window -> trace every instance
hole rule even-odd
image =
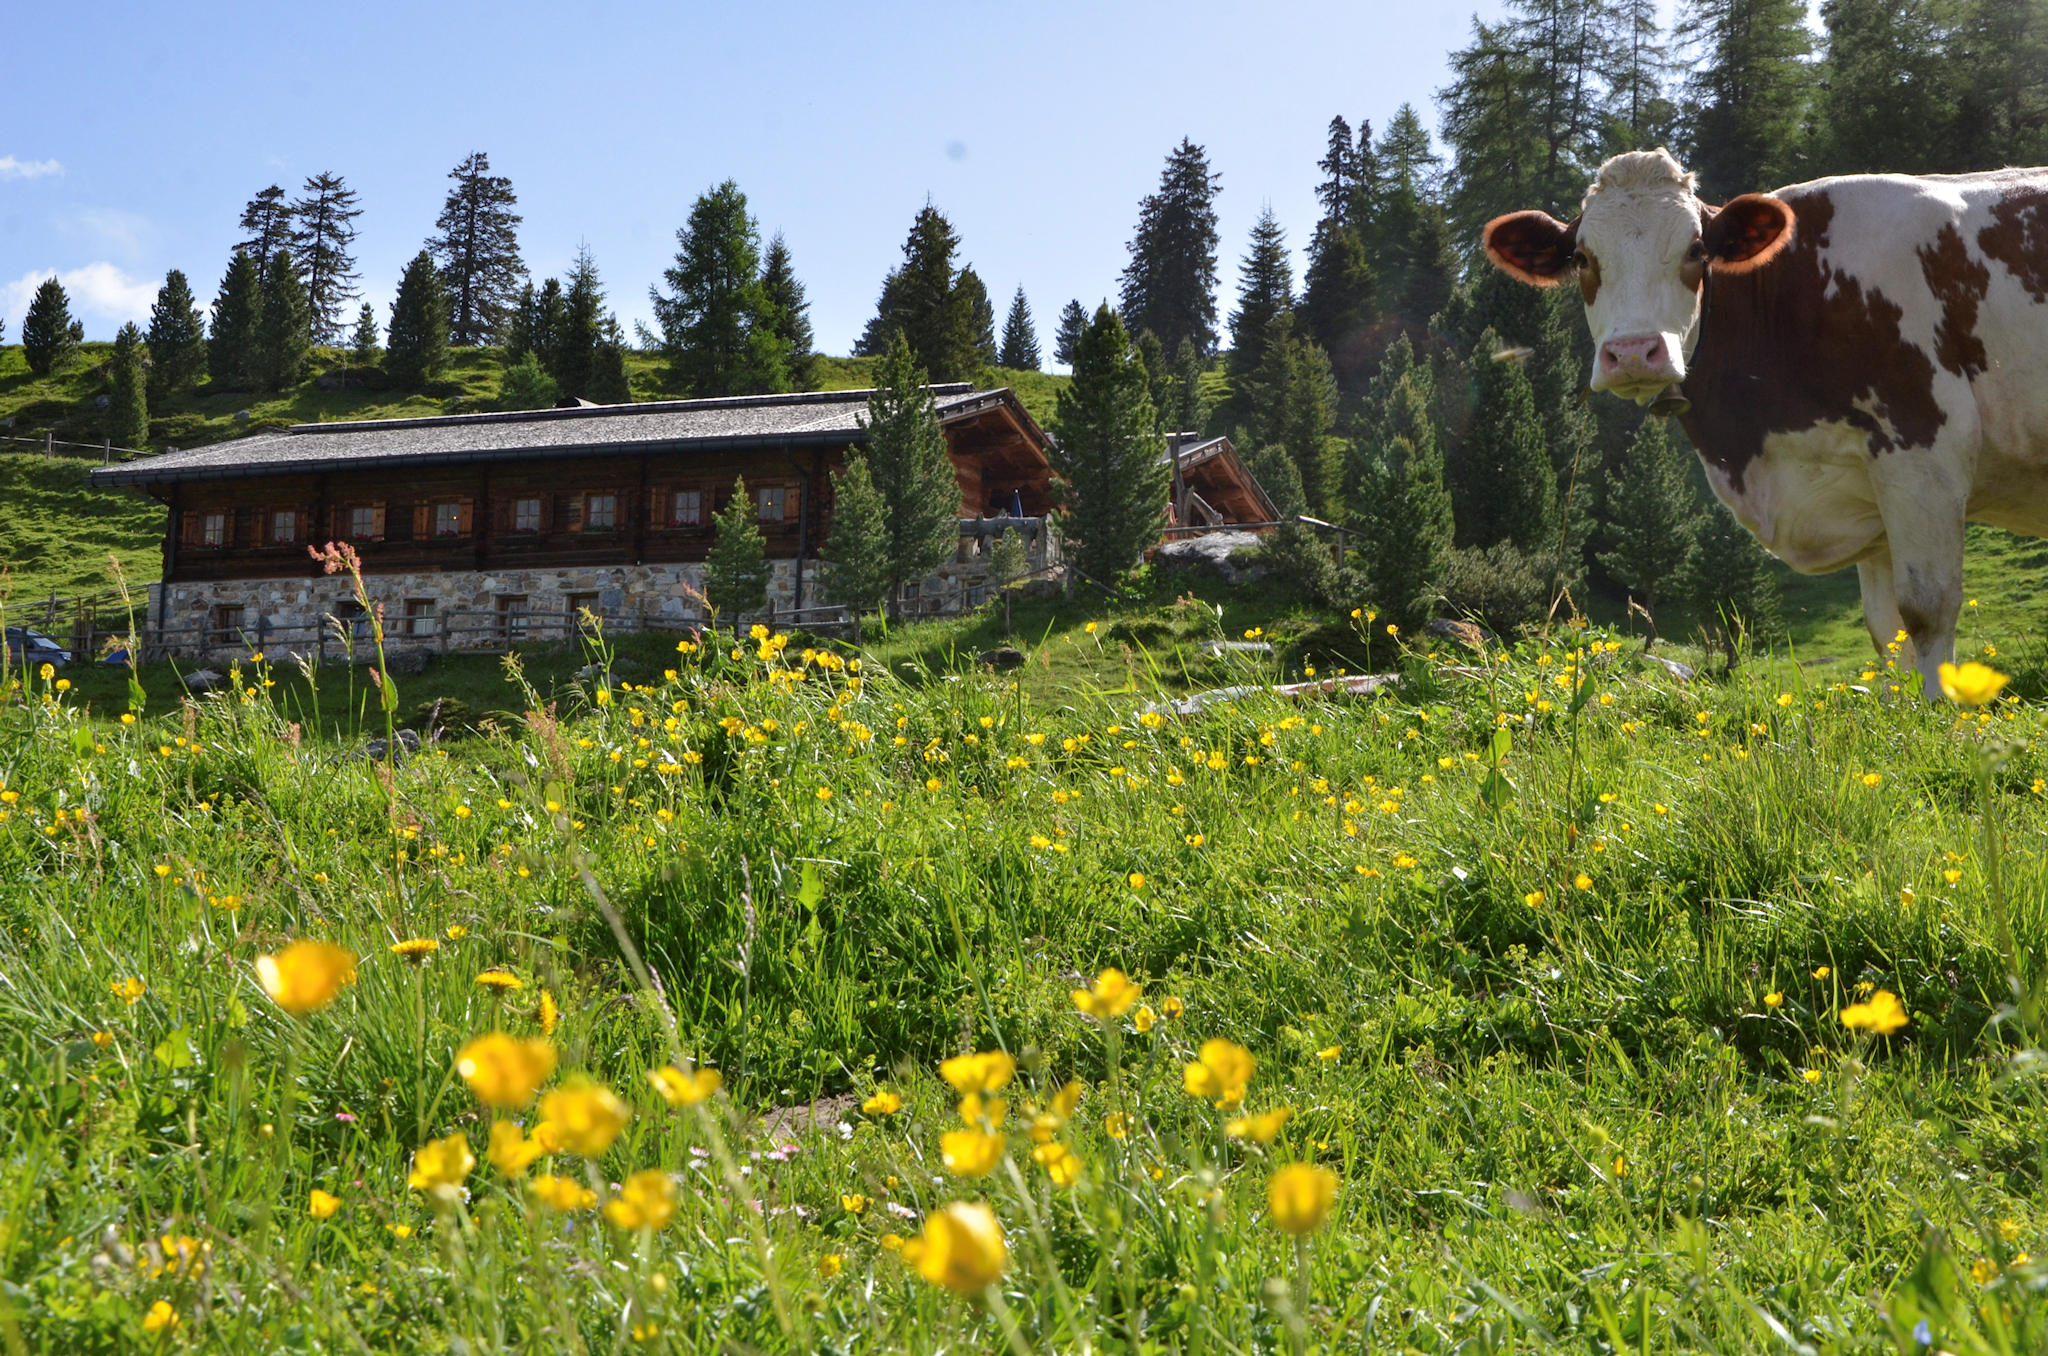
[[[516,499],[514,509],[514,531],[538,533],[541,528],[541,500],[537,497]]]
[[[783,487],[762,487],[757,492],[757,519],[763,522],[781,522],[785,520],[787,490]]]
[[[245,621],[245,607],[237,604],[221,604],[213,608],[213,638],[216,643],[232,643],[238,640],[243,630]]]
[[[526,639],[525,619],[528,601],[527,595],[497,595],[495,601],[499,622],[500,639],[506,641]]]
[[[433,530],[436,538],[461,535],[461,504],[452,502],[435,504],[434,511]]]
[[[201,525],[201,541],[204,546],[219,547],[226,545],[226,531],[227,517],[223,511],[203,514]]]
[[[673,493],[670,527],[682,527],[701,526],[703,519],[703,497],[701,492],[696,490],[678,490]]]
[[[376,512],[373,506],[356,506],[349,509],[349,534],[350,538],[365,539],[374,536]]]
[[[435,635],[436,600],[430,599],[406,599],[404,608],[407,636],[422,637]]]
[[[583,528],[588,531],[602,531],[614,529],[616,523],[616,495],[608,493],[598,494],[593,493],[586,496]]]
[[[291,544],[297,540],[297,513],[293,510],[277,510],[271,514],[271,540],[273,544]]]
[[[566,595],[565,602],[567,614],[571,625],[579,627],[583,626],[583,614],[586,610],[594,616],[602,617],[598,592],[579,592]]]

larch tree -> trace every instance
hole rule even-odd
[[[1071,503],[1068,518],[1071,535],[1079,541],[1075,560],[1082,573],[1104,584],[1115,584],[1136,566],[1144,549],[1158,540],[1168,503],[1170,480],[1143,369],[1119,315],[1103,304],[1083,334],[1075,356],[1073,380],[1058,393],[1054,424],[1057,434],[1052,463],[1069,488]]]
[[[795,274],[790,252],[780,231],[772,237],[765,252],[761,280],[771,330],[779,343],[790,390],[810,391],[817,387],[817,358],[805,287]]]
[[[147,339],[150,362],[148,399],[161,407],[173,394],[190,389],[204,373],[207,365],[205,323],[183,272],[171,269],[158,293],[152,309]]]
[[[114,343],[110,373],[111,387],[105,425],[106,435],[113,446],[135,450],[144,450],[148,434],[148,414],[146,360],[148,356],[141,331],[132,321],[121,326]]]
[[[845,467],[834,479],[831,526],[823,554],[826,596],[847,608],[853,619],[855,644],[860,642],[862,615],[881,609],[894,586],[889,563],[890,536],[887,504],[869,472],[867,453],[857,448],[849,453]]]
[[[263,286],[256,261],[246,252],[237,249],[222,280],[212,308],[208,347],[208,364],[211,385],[226,390],[250,390],[258,386],[258,335],[263,303]]]
[[[1062,308],[1056,329],[1053,357],[1055,362],[1071,366],[1081,338],[1087,327],[1088,321],[1087,311],[1077,299],[1072,299]]]
[[[1015,292],[1004,324],[997,362],[1001,367],[1012,370],[1039,371],[1042,364],[1041,352],[1033,318],[1024,289],[1020,285]]]
[[[384,371],[400,389],[419,391],[440,374],[447,363],[450,304],[440,271],[431,252],[424,248],[405,266],[392,307]]]
[[[720,617],[733,619],[766,608],[771,569],[766,557],[765,538],[759,526],[758,508],[743,479],[736,479],[731,500],[714,515],[714,539],[705,561],[705,597]]]
[[[907,336],[897,331],[878,366],[864,424],[867,435],[864,457],[874,486],[885,506],[887,529],[886,559],[888,592],[893,604],[904,586],[923,579],[951,556],[957,545],[961,493],[925,374],[916,363]]]
[[[289,250],[293,245],[293,205],[288,201],[281,186],[273,184],[259,191],[244,207],[238,226],[245,233],[245,238],[236,244],[235,249],[247,255],[256,264],[257,282],[262,283],[266,279],[269,262],[279,250]]]
[[[1660,0],[1609,0],[1602,79],[1605,89],[1601,156],[1668,145],[1675,139],[1677,108],[1667,87],[1674,68],[1660,10]]]
[[[1745,192],[1763,191],[1808,177],[1806,125],[1810,116],[1814,74],[1807,61],[1812,45],[1805,0],[1691,0],[1678,27],[1679,38],[1698,54],[1685,90],[1685,131],[1681,159],[1699,176],[1701,195],[1717,202]]]
[[[307,178],[300,197],[292,204],[292,256],[300,270],[309,319],[311,341],[326,343],[339,333],[347,303],[356,299],[358,278],[353,248],[358,229],[354,221],[363,213],[356,195],[341,176],[328,172]]]
[[[21,337],[25,358],[32,373],[39,377],[47,377],[59,371],[69,363],[77,351],[78,343],[65,289],[56,277],[51,276],[38,285],[23,323]]]
[[[1614,479],[1606,488],[1606,534],[1610,547],[1597,555],[1601,566],[1638,601],[1649,621],[1650,635],[1656,636],[1655,609],[1660,598],[1671,591],[1685,567],[1695,530],[1697,502],[1686,466],[1662,418],[1646,418],[1621,459]]]
[[[674,264],[663,273],[671,293],[650,287],[650,297],[662,335],[662,350],[667,362],[666,382],[671,390],[697,397],[767,393],[788,389],[789,379],[763,281],[758,230],[743,192],[729,179],[697,197],[684,227],[677,232],[678,250]]]
[[[488,155],[480,151],[471,153],[448,174],[454,182],[427,246],[440,269],[449,302],[449,343],[467,348],[496,343],[502,338],[505,319],[525,273],[516,235],[522,216],[513,210],[518,200],[508,177],[491,174]]]
[[[1211,171],[1203,148],[1186,138],[1168,157],[1158,190],[1141,200],[1136,231],[1128,246],[1130,259],[1121,276],[1121,322],[1131,334],[1153,331],[1170,352],[1187,338],[1206,356],[1216,348],[1218,230],[1215,203],[1220,191],[1220,175]]]
[[[261,304],[255,327],[251,363],[256,386],[265,391],[280,392],[298,384],[310,359],[312,342],[309,300],[287,251],[280,250],[272,259],[260,290]]]

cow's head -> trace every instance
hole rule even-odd
[[[1489,221],[1482,236],[1488,258],[1508,274],[1536,286],[1551,286],[1573,275],[1580,286],[1596,350],[1591,386],[1646,403],[1683,379],[1697,336],[1703,284],[1709,271],[1725,274],[1748,272],[1768,262],[1792,238],[1793,216],[1787,204],[1764,194],[1744,194],[1717,208],[1697,197],[1694,179],[1664,149],[1615,155],[1602,165],[1576,220],[1566,224],[1540,211],[1517,212]]]

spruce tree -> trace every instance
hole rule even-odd
[[[75,335],[75,323],[68,309],[68,296],[58,279],[53,276],[46,279],[37,287],[22,326],[21,339],[25,358],[32,373],[39,377],[47,377],[59,371],[69,363],[77,351],[78,341]]]
[[[1327,219],[1319,227],[1304,274],[1303,296],[1297,313],[1304,333],[1328,352],[1341,394],[1351,398],[1357,396],[1370,376],[1373,336],[1378,316],[1377,303],[1378,279],[1368,259],[1360,228]]]
[[[1054,361],[1071,367],[1082,335],[1087,328],[1088,316],[1081,303],[1076,299],[1066,303],[1060,314],[1055,336]]]
[[[372,367],[377,363],[380,353],[380,331],[373,308],[367,301],[359,309],[356,327],[351,338],[351,361],[360,368]]]
[[[679,230],[676,262],[663,273],[672,295],[650,287],[650,299],[663,335],[662,349],[668,363],[665,381],[671,390],[697,397],[766,393],[788,389],[788,375],[763,281],[757,226],[735,181],[727,180],[696,198],[685,226]]]
[[[1694,0],[1679,27],[1680,38],[1702,54],[1686,85],[1687,132],[1682,157],[1700,179],[1700,193],[1712,202],[1746,192],[1767,190],[1808,176],[1805,129],[1810,115],[1813,73],[1806,60],[1811,48],[1805,0]]]
[[[890,534],[887,503],[869,473],[867,453],[857,449],[849,452],[845,468],[835,477],[831,524],[824,552],[826,597],[847,608],[853,619],[855,643],[859,643],[861,615],[880,609],[894,586],[889,561]]]
[[[405,266],[391,310],[385,373],[402,390],[420,391],[442,371],[448,358],[449,303],[440,272],[431,253],[424,248]]]
[[[624,334],[615,315],[608,317],[599,341],[593,351],[590,385],[586,397],[598,404],[624,404],[633,401],[624,357],[626,346]]]
[[[965,316],[968,334],[978,369],[994,366],[998,356],[992,301],[982,280],[971,265],[961,268],[956,281],[957,303]]]
[[[1054,422],[1057,434],[1052,463],[1071,491],[1070,532],[1078,541],[1075,560],[1082,573],[1104,584],[1114,584],[1136,566],[1144,549],[1159,540],[1170,489],[1170,473],[1163,456],[1144,373],[1119,316],[1104,304],[1084,332],[1075,355],[1073,380],[1059,392]]]
[[[1308,507],[1294,462],[1283,447],[1254,445],[1245,456],[1247,467],[1274,505],[1279,525],[1261,542],[1258,555],[1304,598],[1319,605],[1335,602],[1338,583],[1329,545],[1314,528],[1300,520]]]
[[[898,330],[879,364],[865,419],[867,469],[887,511],[886,559],[888,592],[894,601],[903,586],[923,579],[952,555],[958,540],[962,496],[924,372],[916,365],[907,337]]]
[[[105,423],[106,435],[113,446],[133,450],[143,450],[148,434],[147,375],[145,369],[146,355],[142,333],[132,321],[118,331],[113,347],[110,401]]]
[[[1268,204],[1252,228],[1250,246],[1240,265],[1238,305],[1229,318],[1231,349],[1224,362],[1233,397],[1223,417],[1231,420],[1240,404],[1235,395],[1265,361],[1274,319],[1293,311],[1292,273],[1284,230]]]
[[[1365,596],[1395,623],[1411,629],[1428,618],[1450,560],[1454,533],[1453,516],[1441,452],[1433,440],[1422,446],[1397,433],[1375,448],[1362,502],[1353,512],[1353,520],[1363,526],[1355,548]],[[1423,400],[1412,374],[1396,388],[1402,401],[1419,405]],[[1426,430],[1432,427],[1425,419],[1419,425]]]
[[[198,308],[184,273],[171,269],[153,304],[147,339],[150,362],[148,399],[161,407],[174,394],[190,388],[205,371],[207,358],[204,320]]]
[[[1952,170],[1983,169],[2006,165],[2038,165],[2048,160],[2048,14],[2038,0],[1960,0],[1951,46],[1968,75],[1959,82],[1953,121],[1946,135]]]
[[[1437,397],[1430,368],[1417,362],[1411,341],[1405,334],[1397,336],[1389,346],[1360,400],[1343,469],[1342,496],[1351,519],[1358,522],[1377,481],[1379,450],[1396,436],[1407,438],[1412,445],[1435,447],[1441,460],[1445,441],[1437,410]],[[1402,391],[1405,382],[1411,389]]]
[[[449,193],[428,246],[440,270],[449,303],[449,343],[462,348],[496,343],[502,335],[505,317],[525,271],[515,234],[523,217],[511,209],[518,203],[509,178],[492,175],[487,154],[480,151],[471,153],[448,174],[456,185]]]
[[[1023,288],[1019,286],[1016,291],[1003,328],[997,362],[1002,368],[1037,372],[1041,366],[1041,354],[1032,314]]]
[[[1011,586],[1028,572],[1028,560],[1020,534],[1015,530],[1004,530],[992,545],[988,559],[987,576],[990,586],[995,590],[1003,605],[1005,636],[1009,637],[1011,628]]]
[[[1870,172],[1922,173],[1979,167],[1952,162],[1950,140],[1961,85],[1972,77],[1956,72],[1958,53],[1945,46],[1953,6],[1934,0],[1833,0],[1821,10],[1826,27],[1826,51],[1816,83],[1813,170],[1823,174]]]
[[[570,273],[568,286],[560,292],[559,316],[550,323],[550,342],[545,362],[566,397],[595,398],[591,395],[596,350],[604,335],[605,294],[595,263],[587,247],[580,248]],[[547,290],[544,286],[542,298],[543,309],[548,306]]]
[[[262,189],[246,204],[238,224],[247,237],[235,246],[236,250],[249,256],[255,264],[258,284],[266,280],[269,262],[279,250],[289,250],[293,243],[293,205],[285,200],[285,190],[274,184]]]
[[[561,287],[558,280],[550,278],[537,290],[530,281],[524,286],[507,320],[506,327],[505,361],[508,365],[516,363],[531,354],[545,366],[550,361],[555,349],[555,337],[564,315]]]
[[[735,481],[732,499],[714,515],[714,539],[705,561],[705,598],[719,616],[735,621],[746,613],[757,613],[766,608],[771,569],[765,555],[765,539],[758,524],[758,509],[742,478]]]
[[[302,272],[301,282],[309,321],[309,338],[315,342],[327,343],[338,333],[347,302],[356,298],[358,276],[352,246],[358,231],[354,221],[362,212],[355,194],[340,175],[322,172],[305,180],[301,197],[292,204],[292,257]]]
[[[1163,345],[1155,334],[1148,331],[1139,336],[1134,347],[1138,363],[1145,376],[1147,395],[1153,406],[1156,428],[1165,433],[1165,412],[1174,405],[1173,381],[1174,374]]]
[[[542,368],[533,353],[527,352],[517,361],[505,367],[501,374],[497,409],[507,411],[553,408],[559,397],[559,391],[553,377]]]
[[[1599,563],[1637,600],[1650,620],[1651,636],[1656,634],[1655,612],[1660,596],[1668,594],[1686,565],[1695,529],[1696,501],[1687,468],[1671,440],[1665,419],[1645,418],[1606,488],[1608,549],[1598,554]]]
[[[1129,245],[1130,260],[1121,277],[1121,317],[1131,333],[1153,330],[1171,352],[1184,339],[1191,339],[1205,356],[1215,351],[1218,234],[1215,204],[1221,176],[1210,171],[1204,149],[1186,138],[1169,156],[1158,191],[1141,201],[1138,227]]]
[[[814,335],[809,316],[805,288],[795,274],[789,250],[779,231],[770,241],[764,257],[761,284],[772,332],[781,345],[781,354],[791,390],[808,391],[817,387],[817,364]]]
[[[963,271],[956,272],[952,261],[960,242],[948,219],[929,203],[917,215],[904,246],[904,262],[886,278],[878,307],[857,351],[863,356],[879,356],[887,351],[892,333],[900,331],[907,339],[914,362],[936,383],[974,379],[983,365],[975,330],[974,297],[960,286]]]
[[[311,327],[309,302],[288,254],[281,250],[273,257],[261,290],[261,305],[254,331],[254,342],[249,359],[256,386],[265,391],[281,391],[299,384],[311,355]]]
[[[238,249],[224,275],[212,310],[208,346],[208,365],[212,386],[227,390],[244,391],[253,389],[259,384],[258,339],[263,303],[263,289],[256,260]]]
[[[1556,483],[1532,387],[1519,362],[1495,359],[1503,348],[1496,330],[1485,330],[1471,357],[1474,386],[1471,425],[1446,460],[1459,546],[1486,548],[1505,541],[1525,552],[1554,550],[1557,544]]]
[[[1782,630],[1781,599],[1775,571],[1778,567],[1753,536],[1724,506],[1712,502],[1698,519],[1685,566],[1678,580],[1697,622],[1702,627],[1710,644],[1720,644],[1732,668],[1744,639],[1768,639]]]

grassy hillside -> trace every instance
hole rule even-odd
[[[109,556],[117,557],[130,583],[144,584],[159,577],[164,511],[155,501],[134,494],[92,489],[86,482],[87,471],[99,461],[0,451],[0,598],[14,620],[23,608],[54,593],[65,596],[106,591],[112,584]]]

